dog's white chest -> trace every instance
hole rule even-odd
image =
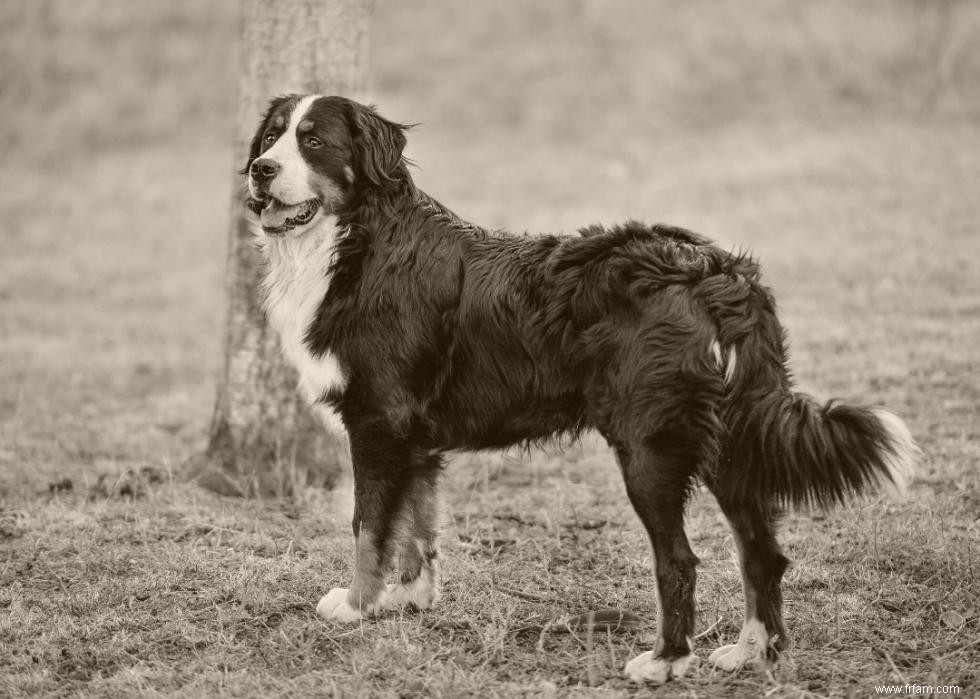
[[[329,287],[329,265],[337,232],[335,217],[331,216],[298,238],[291,238],[288,234],[282,238],[265,239],[263,243],[269,266],[264,282],[265,298],[264,303],[270,325],[278,332],[284,354],[298,371],[300,388],[311,403],[318,402],[328,390],[343,388],[345,383],[344,373],[336,357],[328,351],[321,356],[314,356],[306,342],[306,336]]]

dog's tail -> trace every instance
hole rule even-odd
[[[844,501],[848,496],[886,485],[903,492],[910,481],[918,450],[906,426],[900,418],[886,410],[831,402],[822,406],[804,393],[782,392],[761,397],[730,423],[729,464],[733,469],[720,474],[719,483],[735,501],[774,499],[784,504],[829,506]]]
[[[907,487],[920,452],[902,419],[881,408],[857,406],[831,400],[823,406],[808,395],[792,391],[787,368],[784,333],[776,317],[771,294],[755,280],[744,280],[742,313],[719,324],[721,335],[709,350],[727,388],[721,415],[728,432],[716,476],[716,485],[726,497],[738,502],[774,501],[784,505],[832,506],[855,494],[882,486],[892,486],[901,493]]]

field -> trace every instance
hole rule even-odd
[[[181,464],[204,448],[221,354],[225,235],[232,188],[236,3],[21,0],[0,6],[0,147],[0,488],[0,695],[357,696],[872,696],[876,685],[958,685],[961,696],[980,695],[980,51],[980,5],[968,2],[602,2],[499,4],[379,0],[372,30],[372,96],[384,116],[421,124],[409,136],[418,184],[470,220],[514,230],[556,231],[632,217],[687,226],[759,257],[779,300],[800,387],[810,393],[887,405],[905,418],[925,453],[917,480],[905,498],[870,497],[830,512],[798,511],[785,517],[781,539],[794,564],[785,579],[787,625],[795,644],[772,673],[719,674],[705,660],[712,649],[737,637],[743,605],[732,539],[712,499],[699,491],[689,504],[688,533],[699,558],[699,666],[683,680],[652,691],[625,682],[621,666],[651,643],[657,614],[649,548],[605,445],[590,436],[564,449],[457,457],[447,472],[444,600],[432,613],[395,615],[350,628],[327,624],[313,614],[318,597],[351,573],[348,494],[311,490],[288,500],[223,499],[185,482]],[[640,630],[614,634],[565,631],[555,619],[602,608],[630,609],[643,620]]]

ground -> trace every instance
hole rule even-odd
[[[0,175],[0,695],[364,696],[627,696],[646,693],[621,677],[624,662],[650,646],[656,618],[650,552],[606,447],[595,439],[528,453],[457,457],[447,471],[444,599],[436,610],[339,627],[314,616],[318,597],[351,575],[350,496],[311,490],[288,500],[238,500],[211,495],[184,481],[181,465],[204,447],[222,343],[224,238],[235,163],[230,138],[234,107],[236,10],[232,3],[105,2],[14,2],[0,9],[4,165]],[[794,563],[785,580],[787,624],[795,643],[774,672],[721,675],[704,660],[738,635],[742,602],[732,540],[710,496],[698,491],[689,505],[688,531],[699,558],[699,664],[683,679],[651,693],[664,696],[870,696],[876,685],[959,685],[963,696],[980,693],[977,543],[980,533],[980,113],[977,5],[966,3],[601,3],[526,3],[521,10],[434,2],[376,3],[371,91],[383,115],[420,125],[409,136],[419,184],[467,218],[516,230],[563,230],[630,217],[681,224],[756,254],[779,301],[801,390],[888,406],[905,418],[925,452],[916,482],[903,499],[874,495],[829,512],[801,511],[787,515],[780,535]],[[640,620],[621,633],[567,631],[556,619],[610,607],[631,610]]]

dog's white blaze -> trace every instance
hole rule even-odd
[[[279,172],[269,187],[269,194],[285,204],[295,205],[319,196],[311,187],[309,176],[309,166],[300,154],[297,130],[313,102],[320,96],[312,95],[303,98],[296,104],[291,114],[288,126],[273,146],[261,154],[259,158],[275,160],[280,166]]]
[[[912,480],[916,463],[921,453],[904,422],[896,415],[884,409],[874,409],[873,412],[884,428],[888,436],[888,445],[881,455],[892,481],[891,486],[900,494],[904,494]]]
[[[710,655],[709,661],[718,668],[727,671],[733,671],[747,664],[756,664],[764,667],[767,662],[767,651],[770,639],[764,625],[759,619],[752,618],[745,620],[737,643],[719,648]]]
[[[284,354],[300,373],[299,387],[310,402],[315,403],[330,389],[343,389],[345,378],[341,367],[335,356],[328,352],[318,357],[311,353],[305,339],[317,311],[329,287],[329,266],[338,232],[336,216],[329,216],[322,219],[319,224],[300,235],[289,234],[273,237],[259,236],[268,261],[268,271],[263,284],[265,295],[264,303],[270,325],[278,332]],[[339,422],[328,407],[317,410],[328,425],[336,427]]]

